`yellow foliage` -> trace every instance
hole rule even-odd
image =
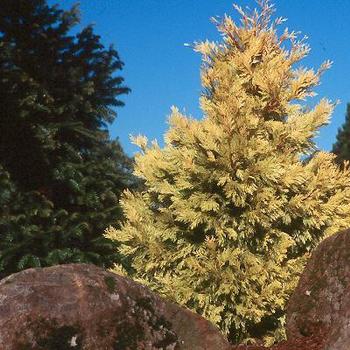
[[[154,143],[148,146],[146,138],[140,136],[134,139],[143,151],[136,156],[135,174],[145,180],[145,189],[139,193],[125,192],[122,204],[127,219],[119,230],[109,228],[105,235],[119,243],[121,255],[133,262],[131,276],[171,299],[201,314],[219,326],[232,342],[254,337],[258,328],[263,328],[265,337],[270,341],[276,336],[275,329],[283,320],[284,307],[311,250],[325,237],[350,226],[350,172],[347,165],[341,171],[335,164],[333,154],[318,152],[313,140],[321,126],[328,124],[334,105],[326,99],[321,99],[314,108],[307,108],[305,100],[313,96],[313,88],[319,84],[321,73],[331,65],[328,61],[316,71],[295,65],[310,52],[304,40],[298,40],[294,32],[285,31],[279,36],[276,28],[283,23],[283,19],[271,20],[273,8],[267,1],[263,1],[260,10],[247,13],[235,6],[242,16],[242,24],[238,25],[227,15],[217,26],[223,37],[222,43],[204,42],[195,44],[195,50],[203,55],[201,75],[204,90],[200,100],[204,116],[202,120],[193,120],[181,114],[178,109],[173,107],[163,149]]]

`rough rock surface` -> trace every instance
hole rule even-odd
[[[323,331],[326,338],[325,350],[350,350],[350,230],[346,230],[338,233],[324,240],[317,248],[312,255],[302,275],[298,285],[288,304],[287,311],[287,334],[288,338],[306,336],[310,336],[320,329],[328,329],[329,331]]]
[[[131,350],[135,349],[146,350],[226,350],[230,348],[227,342],[213,325],[196,314],[164,300],[145,287],[124,277],[106,271],[92,265],[80,264],[69,264],[40,269],[29,269],[10,276],[0,281],[0,350],[63,350],[67,349],[82,350]]]

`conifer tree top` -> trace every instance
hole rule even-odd
[[[306,99],[315,95],[313,89],[320,81],[321,73],[331,65],[327,60],[317,71],[300,67],[299,63],[310,51],[304,39],[298,40],[296,33],[286,30],[279,35],[278,27],[285,21],[280,18],[272,20],[273,8],[268,1],[262,1],[260,10],[248,12],[235,5],[241,16],[241,24],[237,24],[228,15],[216,24],[223,37],[221,43],[205,42],[195,44],[195,50],[202,54],[203,61],[201,73],[203,90],[200,100],[204,116],[200,121],[189,118],[173,108],[171,113],[169,129],[165,135],[165,146],[161,147],[155,142],[148,144],[147,137],[139,136],[132,139],[142,150],[135,158],[135,173],[145,181],[145,187],[141,193],[125,192],[122,202],[126,220],[120,229],[109,228],[106,235],[118,242],[123,259],[132,263],[129,274],[163,294],[203,315],[219,326],[232,342],[257,337],[278,338],[277,328],[283,324],[284,307],[310,251],[325,237],[350,225],[350,170],[346,167],[341,171],[334,162],[335,155],[325,152],[316,152],[307,162],[302,158],[313,153],[316,148],[314,138],[319,128],[328,123],[334,104],[323,98],[312,108],[308,107]]]

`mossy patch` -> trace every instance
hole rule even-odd
[[[82,336],[80,328],[79,326],[65,325],[59,326],[54,320],[52,321],[42,319],[37,321],[29,323],[28,326],[34,334],[33,341],[32,343],[18,341],[17,350],[82,350]],[[21,337],[19,334],[19,340]]]
[[[155,332],[160,333],[154,338],[158,340],[152,344],[155,349],[164,349],[170,345],[175,345],[175,349],[179,349],[179,344],[177,336],[172,330],[172,325],[164,317],[159,315],[155,312],[151,298],[144,297],[135,300],[135,304],[131,307],[133,311],[133,315],[118,326],[117,333],[118,334],[114,344],[114,350],[120,350],[137,349],[143,341],[149,341],[149,335],[155,336]]]
[[[116,286],[116,282],[114,278],[110,276],[105,276],[104,279],[106,285],[109,292],[112,293],[115,291]]]
[[[137,299],[127,298],[128,302],[125,303],[125,317],[120,318],[120,314],[115,316],[115,320],[106,322],[101,328],[98,336],[102,339],[106,337],[108,344],[111,340],[111,349],[118,350],[128,350],[142,348],[151,341],[154,349],[166,349],[169,345],[173,349],[179,349],[179,341],[176,334],[172,329],[172,324],[155,309],[156,307],[152,298],[146,297],[136,298]],[[62,325],[55,320],[40,319],[31,321],[29,318],[26,323],[26,331],[16,334],[16,342],[15,346],[16,350],[82,350],[84,347],[84,330],[77,324]],[[111,293],[114,289],[114,283],[109,286]]]
[[[116,350],[121,350],[136,349],[140,341],[144,340],[144,330],[140,322],[136,321],[135,324],[132,324],[127,321],[123,323],[118,328],[119,333],[115,341],[113,349]]]

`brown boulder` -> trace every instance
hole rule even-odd
[[[92,265],[80,264],[69,264],[40,269],[29,269],[10,276],[0,281],[0,350],[63,350],[67,349],[82,350],[131,350],[136,349],[153,350],[157,349],[170,350],[174,349],[185,350],[229,350],[228,343],[213,325],[201,317],[161,298],[140,284]]]
[[[288,338],[298,338],[307,336],[311,336],[316,332],[323,328],[323,336],[326,340],[325,345],[322,349],[329,350],[350,350],[350,230],[346,230],[338,233],[324,240],[313,253],[300,279],[299,283],[288,304],[287,311],[287,321],[286,325]]]

